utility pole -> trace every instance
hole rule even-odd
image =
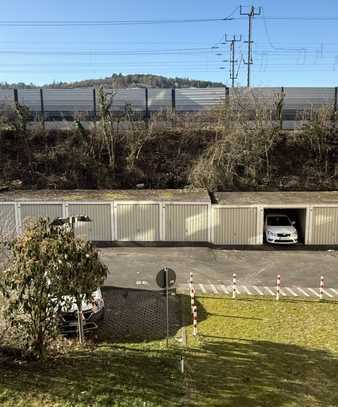
[[[225,33],[225,42],[231,43],[230,44],[230,60],[228,61],[230,64],[230,72],[229,70],[230,75],[229,76],[232,82],[232,88],[234,88],[235,84],[235,80],[238,76],[238,71],[236,74],[235,71],[235,64],[239,61],[235,59],[235,46],[236,42],[238,42],[242,41],[242,36],[236,39],[236,35],[233,35],[233,38],[230,40],[227,39],[227,35]]]
[[[262,8],[260,6],[256,12],[254,5],[250,7],[249,12],[243,12],[243,8],[244,7],[240,6],[240,15],[244,15],[248,16],[248,41],[244,41],[248,44],[248,53],[247,60],[248,61],[244,62],[247,66],[247,87],[250,87],[251,77],[250,78],[251,72],[251,65],[253,64],[252,53],[252,21],[254,16],[261,15]]]

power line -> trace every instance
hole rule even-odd
[[[123,56],[132,55],[130,56],[139,55],[172,55],[176,54],[180,55],[183,54],[187,55],[192,54],[204,54],[213,53],[213,47],[202,47],[198,48],[182,48],[151,50],[81,50],[77,51],[73,50],[55,50],[51,51],[45,50],[8,50],[0,49],[0,54],[17,55],[80,55],[89,56],[96,55],[100,55],[104,56],[109,55],[125,55]]]
[[[336,21],[338,20],[338,16],[334,16],[330,17],[326,16],[321,17],[315,16],[307,16],[309,17],[303,16],[265,16],[265,19],[273,21],[273,20],[278,21]]]

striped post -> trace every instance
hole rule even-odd
[[[323,298],[324,282],[324,276],[321,276],[320,281],[320,300],[324,299]]]
[[[236,298],[237,290],[237,282],[236,273],[233,273],[233,283],[232,294],[232,298]]]
[[[193,313],[193,308],[195,305],[195,290],[192,286],[190,290],[191,304],[191,309]]]
[[[190,272],[190,276],[189,283],[190,289],[193,285],[193,274],[194,273]]]
[[[194,305],[193,310],[193,335],[196,336],[197,334],[197,307],[198,306]]]
[[[280,289],[281,281],[281,277],[278,273],[277,277],[276,292],[276,300],[278,301],[280,298]]]

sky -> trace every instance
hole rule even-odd
[[[22,82],[40,85],[53,82],[101,78],[117,73],[148,73],[167,76],[216,81],[230,84],[229,73],[229,43],[225,43],[225,34],[229,37],[242,35],[242,41],[236,43],[236,71],[238,75],[235,85],[246,86],[247,64],[248,17],[240,15],[239,5],[246,12],[250,4],[257,8],[262,7],[261,15],[253,19],[253,45],[252,86],[338,86],[338,0],[278,0],[266,0],[242,3],[232,0],[172,0],[168,1],[134,0],[56,0],[3,0],[0,4],[0,82]],[[168,23],[168,20],[221,19],[229,16],[234,17],[231,21],[185,22]],[[63,22],[60,26],[36,25],[41,21]],[[78,22],[90,21],[91,25],[64,25],[69,21]],[[135,20],[152,20],[151,24],[135,24]],[[28,21],[33,22],[33,27],[21,23]],[[116,24],[116,21],[127,21],[129,24]],[[115,23],[102,25],[102,21]],[[101,23],[93,26],[93,21]]]

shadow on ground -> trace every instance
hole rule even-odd
[[[177,354],[170,350],[158,350],[125,346],[117,346],[104,344],[90,350],[71,352],[45,364],[35,362],[23,365],[10,363],[5,365],[0,365],[0,405],[13,406],[99,406],[110,407],[117,406],[180,406],[183,394],[182,376],[179,372],[179,359]]]
[[[127,288],[103,287],[102,292],[105,304],[105,311],[104,318],[99,327],[98,334],[99,339],[107,341],[112,340],[128,340],[139,341],[165,339],[167,331],[166,317],[167,315],[166,306],[166,295],[161,291],[135,289]],[[181,328],[192,323],[192,320],[187,319],[183,311],[190,302],[190,297],[180,294],[178,295],[169,295],[169,336],[173,337],[179,332]],[[199,321],[206,319],[207,315],[202,306],[199,304]]]
[[[209,406],[254,407],[261,406],[274,407],[295,406],[304,407],[325,406],[329,407],[338,406],[338,361],[336,356],[325,351],[307,349],[299,346],[261,341],[252,341],[210,336],[201,336],[201,347],[187,351],[187,359],[189,370],[188,381],[187,385],[191,399],[190,406]]]

